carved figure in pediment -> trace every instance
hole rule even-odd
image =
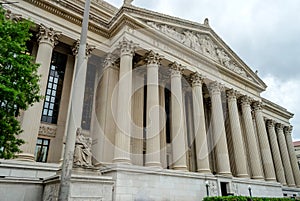
[[[228,55],[227,55],[223,49],[217,48],[216,51],[217,55],[219,59],[219,62],[223,65],[227,67],[229,67],[230,63],[228,62],[231,60]]]
[[[82,132],[81,128],[78,128],[76,132],[76,140],[74,153],[74,157],[73,162],[75,166],[80,167],[92,167],[92,160],[91,162],[92,156],[91,147],[92,143],[92,139],[89,137],[85,137],[82,133]]]
[[[148,20],[147,24],[152,27],[158,30],[160,30],[160,28],[156,23],[149,21]]]
[[[216,53],[215,51],[216,47],[209,37],[210,36],[204,35],[199,35],[198,33],[199,42],[201,46],[202,53],[209,57],[213,59],[216,59]]]
[[[185,31],[184,33],[182,42],[189,47],[190,47],[195,50],[198,51],[202,50],[201,49],[198,37],[193,33],[189,31]]]
[[[243,76],[246,77],[247,77],[247,76],[246,72],[235,63],[229,63],[231,64],[227,67],[232,70],[238,74]]]
[[[166,25],[162,25],[161,27],[161,31],[166,34],[179,41],[183,40],[182,39],[182,34],[179,33],[172,28]]]

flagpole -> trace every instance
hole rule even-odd
[[[77,114],[76,108],[84,106],[72,105],[73,101],[73,95],[76,90],[74,82],[76,82],[79,75],[80,70],[81,66],[84,62],[86,55],[86,46],[88,27],[89,16],[90,6],[90,0],[85,0],[85,6],[82,24],[82,28],[81,32],[80,41],[77,58],[77,62],[74,70],[73,79],[70,96],[71,99],[69,103],[70,104],[68,113],[66,130],[66,135],[64,151],[64,156],[62,165],[61,176],[58,199],[60,201],[65,201],[69,200],[70,188],[71,174],[72,176],[73,160],[74,153],[76,138],[76,129],[81,127],[81,118],[82,114]],[[83,98],[82,96],[78,98]],[[80,115],[80,117],[77,116]],[[82,72],[85,73],[87,72]]]

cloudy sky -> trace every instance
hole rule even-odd
[[[246,1],[234,0],[191,0],[187,1],[179,0],[134,0],[133,5],[170,15],[202,23],[205,18],[209,18],[210,25],[214,30],[244,61],[249,66],[254,70],[258,70],[259,75],[268,86],[267,91],[262,94],[262,96],[286,108],[291,112],[295,114],[290,123],[294,126],[293,135],[294,140],[300,140],[300,58],[300,0],[250,0]],[[121,7],[123,0],[106,0],[110,3],[117,7]]]

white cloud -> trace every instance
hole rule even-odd
[[[262,96],[281,106],[286,108],[289,111],[295,114],[295,115],[291,122],[294,127],[293,132],[293,136],[294,140],[300,140],[300,126],[299,128],[300,123],[298,118],[297,118],[300,114],[300,109],[299,105],[300,101],[300,96],[299,92],[300,86],[300,80],[298,79],[291,79],[285,82],[284,82],[270,74],[266,76],[268,77],[263,78],[263,79],[268,86],[267,91],[262,93]]]
[[[159,12],[202,23],[205,18],[209,18],[211,26],[218,35],[254,70],[258,70],[260,75],[267,84],[269,86],[263,96],[272,101],[286,108],[295,115],[291,122],[294,127],[293,135],[295,139],[300,139],[300,95],[298,92],[300,88],[300,59],[299,55],[300,49],[300,42],[299,38],[300,32],[300,28],[299,24],[300,18],[299,12],[300,8],[299,0],[287,0],[283,1],[275,0],[250,0],[246,1],[234,0],[217,0],[213,1],[209,0],[192,0],[188,1],[176,0],[134,0],[133,5],[145,8]],[[122,6],[123,0],[110,0],[108,1],[117,7]]]

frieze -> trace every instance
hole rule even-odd
[[[39,135],[47,136],[48,137],[53,137],[53,139],[56,135],[57,127],[54,125],[41,124],[39,128]]]
[[[179,31],[172,27],[168,25],[163,24],[159,24],[148,20],[147,25],[165,34],[171,38],[192,49],[199,53],[200,53],[224,66],[228,69],[250,80],[254,80],[249,76],[248,76],[244,69],[238,66],[234,60],[225,52],[225,50],[217,46],[208,34],[204,34],[195,32],[194,31],[186,30]]]

